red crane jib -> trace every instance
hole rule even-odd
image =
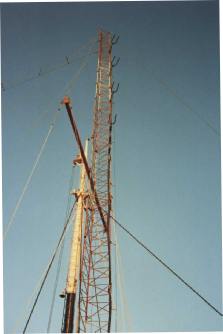
[[[104,226],[105,231],[107,232],[107,224],[105,221],[105,219],[103,213],[98,197],[97,192],[94,185],[94,182],[91,176],[91,169],[88,164],[87,159],[86,159],[83,147],[78,131],[73,115],[71,106],[70,99],[67,97],[65,97],[62,101],[62,103],[64,103],[66,107],[69,118],[75,135],[76,139],[81,155],[83,162],[85,166],[86,172],[90,182],[91,189],[94,195],[96,204],[102,221]]]

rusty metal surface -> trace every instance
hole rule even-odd
[[[80,279],[79,300],[78,307],[79,311],[77,332],[110,332],[111,314],[111,272],[110,249],[110,221],[111,199],[111,175],[110,177],[111,147],[112,106],[113,104],[112,99],[113,95],[112,90],[112,71],[111,56],[112,46],[110,33],[100,31],[100,37],[96,89],[93,128],[91,155],[91,175],[103,215],[104,221],[101,220],[101,215],[94,192],[90,184],[89,190],[90,194],[86,204],[86,221],[83,240],[83,246],[81,264]],[[105,234],[104,223],[106,224],[106,232]]]

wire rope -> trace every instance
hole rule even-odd
[[[13,106],[17,103],[29,93],[34,90],[34,89],[48,78],[59,69],[65,64],[66,64],[66,61],[64,62],[52,72],[46,77],[41,81],[39,82],[33,87],[24,94],[17,100],[8,107],[3,111],[1,112],[4,113],[7,111]],[[93,39],[94,40],[97,36]]]
[[[61,247],[59,257],[57,271],[54,287],[52,300],[49,318],[48,322],[47,333],[49,333],[50,329],[51,322],[54,306],[55,298],[58,282],[60,271],[62,258],[63,254],[65,240],[65,236],[61,244]],[[71,193],[73,187],[74,171],[75,169],[73,165],[71,175],[69,189],[68,199],[66,212],[66,216],[64,224],[64,228],[70,211]]]
[[[122,269],[121,257],[118,243],[118,239],[117,242],[118,252],[120,265],[122,278],[124,289],[126,302],[127,310],[128,317],[127,318],[129,322],[130,331],[132,332],[132,327],[130,315],[128,303],[127,294],[124,280],[123,267]],[[117,239],[117,234],[116,237]]]
[[[125,296],[126,302],[127,312],[124,307],[125,315],[127,313],[127,317],[126,315],[127,321],[127,324],[129,328],[129,331],[132,332],[132,328],[130,314],[128,304],[127,296],[124,279],[123,271],[121,261],[121,256],[120,254],[118,242],[116,229],[114,219],[113,222],[114,233],[115,243],[115,264],[115,270],[116,276],[115,274],[116,282],[117,280],[117,276],[116,263],[118,263],[118,272],[119,270],[119,264],[120,262],[120,266],[122,275],[123,284],[125,292]],[[116,283],[116,312],[117,310],[117,282]],[[112,203],[112,217],[114,213],[113,210],[113,201]],[[113,266],[114,264],[114,259],[113,261]],[[118,256],[119,253],[119,258]]]
[[[5,163],[18,148],[21,144],[32,131],[35,127],[40,121],[43,117],[50,109],[53,105],[58,99],[64,91],[72,82],[75,78],[77,75],[77,78],[80,72],[83,67],[83,64],[82,67],[80,69],[73,77],[64,88],[60,93],[54,100],[50,105],[44,112],[33,126],[28,132],[22,139],[19,143],[8,156],[4,161],[2,165],[2,167]],[[87,62],[91,57],[89,57],[86,62],[85,65]]]
[[[117,240],[116,235],[115,224],[113,220],[114,231],[116,251],[115,254],[116,252],[115,260],[116,260],[115,264],[114,261],[112,253],[111,254],[112,261],[115,268],[115,272],[116,284],[118,279],[118,284],[120,296],[121,306],[122,315],[123,325],[123,330],[125,333],[125,326],[124,313],[126,316],[126,314],[123,301],[122,295],[121,284],[120,277],[119,264],[119,260],[117,254]],[[111,207],[112,214],[113,216],[113,204]],[[116,304],[117,302],[117,294],[116,296]],[[116,268],[116,261],[117,263],[117,271]],[[117,312],[117,309],[116,310]]]
[[[124,227],[116,220],[111,216],[110,216],[115,222],[116,223],[126,232],[138,243],[145,249],[154,257],[163,265],[173,274],[183,283],[189,288],[199,297],[208,305],[216,312],[220,315],[223,316],[223,314],[221,313],[213,306],[204,298],[194,289],[187,283],[177,274],[168,266],[160,259],[151,251],[142,243],[135,237]]]
[[[78,77],[79,74],[82,69],[87,62],[90,56],[89,55],[94,45],[94,43],[92,43],[92,45],[83,63],[80,69],[77,74],[77,77]],[[76,78],[72,84],[67,94],[68,97],[70,93],[76,80]]]
[[[68,92],[67,96],[68,96],[73,86],[76,81],[76,80],[82,69],[89,59],[90,59],[89,54],[94,44],[93,44],[80,69],[77,74],[75,79],[71,86],[71,87]],[[32,310],[30,314],[30,316],[25,327],[23,334],[25,333],[26,329],[33,311],[37,301],[40,293],[44,284],[46,278],[48,274],[50,267],[47,272],[46,276],[43,282],[40,290],[37,296],[37,298],[35,302]],[[51,128],[48,134],[47,138],[47,140],[53,125],[60,110],[62,103],[61,101],[61,103],[57,113],[51,126]],[[4,237],[3,240],[4,242],[4,239],[10,226],[12,221],[11,219],[11,221],[8,227]],[[20,205],[21,197],[16,209],[16,210],[14,213],[15,216],[15,213],[17,210],[19,203]],[[31,176],[30,177],[26,185],[25,190],[28,185],[29,180],[30,180]],[[25,191],[24,190],[22,195],[23,197],[23,195]],[[45,140],[44,145],[45,147],[45,144],[46,140]],[[14,216],[13,217],[12,219],[14,218]],[[58,246],[59,248],[59,245]],[[52,266],[52,263],[51,264]]]
[[[15,84],[4,89],[4,91],[8,91],[8,90],[16,87],[22,84],[33,80],[40,77],[40,73],[37,73],[35,74],[29,78],[27,78],[22,81],[15,83]],[[61,68],[69,64],[71,64],[76,61],[82,59],[86,57],[86,55],[81,57],[71,60],[71,62],[69,58],[69,63],[65,62],[61,63],[60,69]],[[54,68],[46,70],[47,71],[42,71],[41,73],[41,77],[53,71],[58,68]],[[89,55],[97,53],[97,51],[94,52]]]
[[[136,58],[121,45],[118,43],[117,43],[121,49],[122,49],[132,58],[145,70],[151,75],[161,84],[173,95],[180,101],[190,110],[198,117],[209,127],[217,134],[220,136],[221,136],[219,132],[213,127],[201,116],[192,108],[185,102],[174,92],[163,82],[159,79],[150,71]]]
[[[44,282],[41,287],[36,300],[35,302],[35,306],[37,301],[37,300],[44,284],[50,268],[52,264],[58,249],[62,241],[69,229],[72,222],[72,219],[67,228],[67,225],[69,221],[75,205],[76,203],[76,199],[72,208],[67,222],[66,227],[64,227],[62,234],[56,249],[50,261],[44,271],[44,272],[41,277],[30,298],[23,312],[14,329],[12,333],[13,334],[15,333],[15,331],[19,324],[24,314],[32,299],[36,291],[44,276],[45,274]],[[34,310],[30,311],[33,312],[33,311]]]
[[[125,332],[125,324],[124,326],[125,320],[125,316],[128,321],[128,317],[126,314],[126,311],[124,305],[122,295],[121,283],[120,278],[119,265],[117,266],[118,270],[118,273],[115,267],[115,264],[114,259],[112,254],[111,253],[112,262],[115,269],[115,274],[118,280],[120,296],[121,304],[122,313],[123,323],[123,332]],[[127,321],[127,324],[129,328],[129,332],[131,331],[129,325],[129,324]]]
[[[25,93],[17,100],[14,102],[8,107],[3,111],[1,112],[4,113],[7,111],[13,106],[17,103],[29,93],[34,90],[34,89],[48,78],[60,68],[62,67],[62,65],[58,67],[46,77],[41,81],[39,82],[29,90]]]
[[[62,105],[62,102],[61,102],[59,107],[52,124],[45,140],[38,157],[33,168],[31,172],[28,180],[23,191],[18,203],[12,217],[10,222],[6,230],[3,240],[3,243],[13,220],[19,206],[24,194],[32,176],[43,150],[50,134],[55,121],[59,113],[60,109]],[[87,62],[92,56],[88,57],[90,50],[83,63],[80,69],[77,74],[76,74],[73,82],[68,92],[67,96],[68,96],[74,84],[82,69]],[[93,43],[91,48],[92,50],[92,48],[94,44]]]
[[[25,326],[23,333],[24,334],[29,323],[30,319],[32,315],[37,302],[40,294],[41,292],[47,277],[50,269],[54,260],[55,256],[60,245],[65,236],[65,233],[67,225],[69,221],[75,205],[77,201],[76,199],[75,201],[72,208],[69,216],[63,230],[61,237],[59,241],[55,252],[53,256],[49,266],[46,273],[43,281],[39,291],[38,293],[32,309],[30,313],[29,317]],[[71,225],[72,221],[72,219],[70,223]]]
[[[56,119],[59,113],[60,109],[62,105],[62,102],[61,102],[59,107],[54,118],[53,123],[52,123],[45,140],[43,145],[38,156],[33,168],[31,172],[27,182],[25,186],[21,196],[14,212],[9,224],[7,228],[4,236],[3,241],[4,242],[6,236],[13,220],[17,211],[21,201],[29,183],[32,176],[39,160],[44,148],[47,141],[51,132]]]
[[[44,64],[45,65],[40,66],[34,70],[31,70],[25,73],[26,74],[21,74],[11,78],[1,83],[3,84],[7,83],[11,81],[15,81],[18,78],[23,77],[31,73],[35,73],[38,74],[40,73],[35,71],[39,70],[38,71],[41,69],[41,70],[49,65],[57,63],[64,59],[68,59],[68,61],[74,57],[77,54],[83,50],[92,42],[97,38],[98,34],[97,35],[82,47],[79,50],[67,57],[64,57],[52,62]],[[67,60],[66,61],[67,64]]]
[[[115,223],[113,219],[114,234],[115,236],[116,252],[118,267],[120,263],[120,265],[122,277],[123,284],[124,288],[126,304],[127,311],[125,311],[127,314],[126,319],[127,317],[128,323],[128,324],[130,332],[132,332],[132,328],[130,314],[128,305],[127,294],[124,280],[123,267],[122,269],[121,257],[119,247],[117,236],[116,228],[115,227]],[[119,266],[118,269],[119,271]],[[120,278],[120,273],[119,276]]]

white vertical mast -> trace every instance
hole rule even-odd
[[[84,202],[86,195],[85,190],[86,170],[80,154],[76,157],[78,158],[74,160],[74,164],[77,164],[81,166],[80,172],[79,187],[78,191],[72,190],[71,194],[74,194],[77,198],[77,202],[76,213],[74,216],[74,220],[72,234],[70,252],[68,272],[67,278],[66,289],[63,318],[62,325],[62,333],[73,333],[74,317],[74,311],[76,295],[77,287],[77,282],[79,269],[81,249],[81,240],[82,234],[83,216]],[[86,139],[85,152],[85,156],[87,160],[88,143],[89,139]]]
[[[86,196],[85,190],[86,170],[82,161],[81,165],[80,176],[79,189],[78,191],[74,190],[71,193],[78,197],[75,225],[72,236],[71,245],[70,255],[69,272],[67,280],[67,284],[66,293],[76,293],[77,281],[78,274],[79,268],[80,257],[81,245],[81,234],[83,222],[83,213],[84,199]],[[86,159],[87,158],[88,142],[89,139],[86,139],[85,152]]]

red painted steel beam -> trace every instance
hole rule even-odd
[[[68,114],[70,120],[76,139],[85,167],[90,183],[91,189],[95,197],[95,201],[103,223],[106,232],[107,230],[107,224],[105,221],[105,219],[103,213],[98,197],[97,192],[94,186],[94,182],[91,176],[91,169],[90,169],[86,158],[85,155],[83,147],[78,131],[73,115],[71,106],[70,99],[67,97],[65,97],[62,102],[63,103],[65,104]]]

